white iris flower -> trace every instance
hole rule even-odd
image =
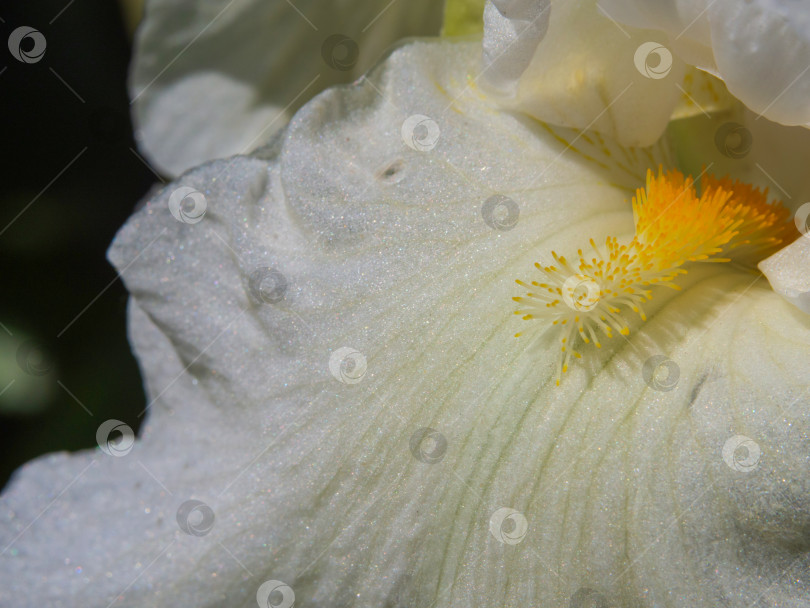
[[[732,0],[705,7],[712,37],[689,36],[691,50],[703,41],[716,63],[699,63],[674,43],[681,23],[702,3],[657,2],[638,24],[617,10],[620,3],[569,2],[488,5],[483,57],[481,41],[426,40],[404,44],[356,84],[328,89],[304,106],[266,148],[193,169],[155,195],[119,232],[109,254],[131,293],[130,333],[150,398],[140,438],[110,442],[117,422],[100,429],[99,450],[42,457],[20,469],[2,499],[0,604],[20,606],[464,606],[613,607],[810,606],[810,391],[809,240],[806,236],[810,137],[804,127],[779,125],[739,88],[742,104],[684,62],[712,68],[736,88],[722,44],[745,34],[758,62],[778,63],[784,52],[806,53],[807,27],[781,38],[766,26],[752,31],[730,15]],[[601,349],[573,332],[578,358],[564,372],[553,316],[519,320],[512,299],[546,274],[566,307],[591,312],[606,302],[618,308],[627,330],[606,338],[593,318]],[[606,289],[606,276],[587,266],[589,259],[609,256],[606,240],[627,246],[636,236],[645,274],[669,268],[678,291],[651,283],[642,316]],[[806,24],[804,5],[762,1],[745,3],[748,9]],[[560,256],[573,264],[582,249],[586,265],[570,269],[584,287],[566,291]],[[637,49],[646,43],[672,65],[635,60]],[[788,108],[795,88],[772,88],[773,108]],[[510,47],[510,29],[536,36],[535,50],[521,39]],[[549,55],[565,69],[544,63],[541,49],[554,39]],[[614,267],[631,271],[637,262],[618,256]],[[745,182],[710,182],[709,174]],[[771,187],[769,196],[744,184]]]

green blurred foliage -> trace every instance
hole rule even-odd
[[[442,36],[465,36],[483,33],[483,11],[486,0],[446,0],[445,7],[444,20],[442,32]]]
[[[0,181],[0,258],[3,262],[3,296],[0,300],[0,414],[0,485],[25,461],[51,451],[95,448],[95,431],[105,419],[118,418],[137,430],[145,401],[140,376],[126,338],[126,290],[104,255],[115,233],[156,178],[136,155],[125,84],[130,52],[128,38],[117,4],[102,0],[88,0],[72,3],[45,0],[34,3],[13,3],[4,8],[0,29],[4,43],[15,28],[28,25],[42,32],[48,45],[41,61],[25,64],[6,53],[0,89],[4,180]]]

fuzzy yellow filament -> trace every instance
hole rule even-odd
[[[622,313],[630,310],[646,320],[642,305],[653,297],[651,287],[658,286],[680,289],[674,279],[688,271],[682,266],[688,262],[731,262],[752,265],[772,254],[797,236],[789,211],[779,203],[768,204],[767,192],[728,178],[702,177],[700,195],[693,179],[674,169],[665,173],[659,167],[658,175],[648,170],[645,188],[638,189],[632,201],[636,234],[628,244],[620,244],[615,237],[607,237],[602,249],[590,238],[590,249],[585,252],[579,248],[575,262],[551,251],[555,264],[548,266],[534,264],[542,276],[539,281],[516,281],[529,292],[513,299],[521,305],[515,313],[527,320],[537,319],[560,327],[561,354],[557,377],[558,386],[562,373],[567,372],[571,357],[582,358],[573,346],[577,340],[600,347],[599,334],[612,338],[615,332],[625,335],[631,330]]]

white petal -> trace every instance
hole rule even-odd
[[[755,0],[743,2],[731,0],[600,0],[600,6],[616,20],[638,27],[660,29],[669,35],[673,49],[687,62],[712,72],[724,79],[730,91],[755,112],[784,125],[810,125],[810,107],[806,101],[810,93],[810,11],[806,3],[786,0]]]
[[[739,106],[740,102],[729,93],[723,81],[705,71],[693,67],[689,67],[681,85],[682,93],[678,104],[671,115],[670,120],[674,121],[685,118],[701,115],[707,116],[711,113],[720,114],[727,114],[731,109]]]
[[[775,605],[808,604],[798,568],[807,565],[808,481],[805,461],[810,327],[790,317],[793,308],[753,275],[715,264],[689,272],[683,293],[654,299],[647,325],[597,352],[553,389],[557,351],[511,336],[522,322],[512,316],[513,281],[554,248],[567,254],[592,236],[623,235],[633,227],[627,198],[647,167],[665,160],[656,150],[623,149],[597,135],[556,129],[492,111],[469,84],[477,63],[477,44],[417,43],[399,49],[367,81],[323,93],[297,113],[284,135],[258,157],[212,162],[166,188],[124,226],[110,253],[133,296],[132,332],[155,403],[145,436],[125,458],[106,458],[77,478],[93,455],[44,459],[18,474],[5,496],[0,598],[2,604],[107,606],[120,593],[119,606],[256,605],[256,594],[269,579],[290,585],[300,605],[363,606],[571,605],[572,598],[602,597],[616,606],[747,606],[761,598]],[[209,535],[184,535],[174,521],[178,505],[190,498],[205,501],[217,516]],[[648,356],[666,354],[679,365],[679,381],[671,391],[645,385]],[[747,474],[722,459],[728,439],[745,435],[757,444],[761,458]],[[481,217],[485,200],[496,194],[510,197],[520,209],[515,225]],[[205,215],[174,204],[175,220],[168,206],[179,187],[194,188],[205,196]],[[275,270],[266,286],[255,281],[262,268]],[[335,352],[352,359],[344,367],[329,362]],[[428,437],[435,440],[412,452],[411,441]],[[403,124],[413,125],[413,137],[402,141]]]
[[[755,112],[784,125],[810,125],[810,106],[806,101],[810,96],[810,8],[806,4],[779,0],[759,0],[743,4],[729,0],[725,0],[710,8],[710,17],[712,28],[712,44],[718,68],[730,91]]]
[[[806,203],[804,209],[797,215],[797,219],[803,222],[803,238],[799,238],[793,243],[760,263],[759,267],[768,279],[774,290],[802,311],[810,313],[810,224],[808,220],[810,216],[810,203]]]
[[[440,26],[442,4],[428,0],[393,3],[388,0],[358,1],[298,0],[293,4],[280,0],[148,0],[145,17],[137,33],[130,87],[140,148],[157,169],[169,175],[177,175],[207,160],[250,151],[265,143],[307,99],[328,86],[355,78],[370,68],[390,45],[403,36],[437,34]],[[337,35],[349,38],[340,44]]]
[[[677,86],[682,80],[685,68],[662,43],[660,33],[623,28],[609,18],[598,13],[595,0],[571,1],[512,0],[505,9],[488,2],[485,14],[483,85],[501,106],[521,111],[543,121],[568,127],[598,131],[626,145],[650,145],[660,137],[681,94]]]
[[[507,94],[515,95],[519,78],[528,66],[536,50],[537,46],[545,35],[549,22],[551,4],[550,0],[539,2],[525,2],[510,0],[495,2],[487,2],[484,9],[483,65],[487,83]]]
[[[660,30],[668,36],[667,45],[685,61],[703,70],[716,74],[717,70],[711,46],[711,27],[709,21],[708,6],[724,0],[653,0],[599,0],[598,5],[600,12],[612,19],[635,28]]]
[[[160,589],[178,580],[190,580],[201,575],[196,563],[205,564],[204,553],[211,548],[198,542],[199,538],[181,533],[175,519],[179,504],[191,498],[201,498],[214,508],[219,519],[209,542],[229,537],[226,505],[234,501],[209,492],[214,476],[237,457],[227,447],[240,441],[238,430],[230,421],[232,414],[215,410],[206,392],[198,390],[170,342],[136,305],[130,305],[130,338],[140,361],[153,414],[143,428],[141,437],[129,453],[119,458],[96,450],[73,455],[62,453],[45,456],[25,465],[11,482],[2,504],[3,581],[0,592],[0,604],[20,606],[106,606],[122,595],[117,605],[143,605],[137,588],[156,584]],[[197,606],[223,594],[212,586],[183,585],[183,594]],[[39,572],[27,581],[26,574],[35,561]],[[154,605],[171,605],[159,596],[149,601]],[[218,438],[209,431],[217,427]],[[215,460],[217,467],[205,465]],[[125,588],[132,581],[134,589]]]

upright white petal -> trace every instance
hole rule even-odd
[[[144,18],[136,37],[130,85],[135,124],[141,150],[159,171],[175,176],[207,160],[251,151],[265,143],[307,99],[326,87],[353,79],[369,69],[386,49],[401,37],[439,33],[442,3],[429,0],[394,2],[387,0],[297,0],[293,3],[282,0],[147,0]]]
[[[513,0],[509,2],[488,2],[485,10],[483,86],[502,107],[518,110],[542,121],[573,128],[595,130],[625,145],[650,145],[660,137],[681,95],[679,88],[686,68],[665,45],[665,37],[656,32],[625,28],[599,12],[596,0]]]
[[[711,47],[711,26],[709,22],[708,6],[725,0],[712,1],[708,0],[651,0],[647,1],[625,0],[600,0],[598,6],[601,13],[627,26],[638,28],[660,30],[668,36],[668,44],[684,61],[701,69],[716,74],[717,70]]]
[[[674,50],[687,62],[712,72],[724,79],[730,91],[755,112],[784,125],[810,125],[810,69],[810,6],[806,2],[785,0],[601,0],[599,5],[615,19],[636,27],[659,29],[666,33]]]
[[[479,45],[442,43],[403,46],[366,80],[324,93],[306,105],[267,151],[204,165],[164,189],[123,227],[110,253],[133,296],[131,329],[154,403],[143,439],[120,459],[100,453],[42,458],[19,473],[4,497],[1,530],[0,604],[100,606],[152,606],[254,606],[265,581],[280,581],[301,606],[584,606],[586,601],[624,607],[689,606],[807,605],[808,474],[806,466],[810,325],[756,275],[717,264],[689,272],[683,293],[655,299],[646,325],[589,356],[555,388],[556,350],[543,338],[515,340],[514,281],[553,249],[566,253],[608,234],[624,236],[633,229],[628,196],[647,168],[667,159],[663,149],[624,149],[596,134],[557,129],[491,110],[471,83],[477,73]],[[194,537],[175,521],[189,498],[207,504],[216,516],[210,532]],[[204,216],[197,196],[183,205],[172,196],[184,187],[204,195]]]

